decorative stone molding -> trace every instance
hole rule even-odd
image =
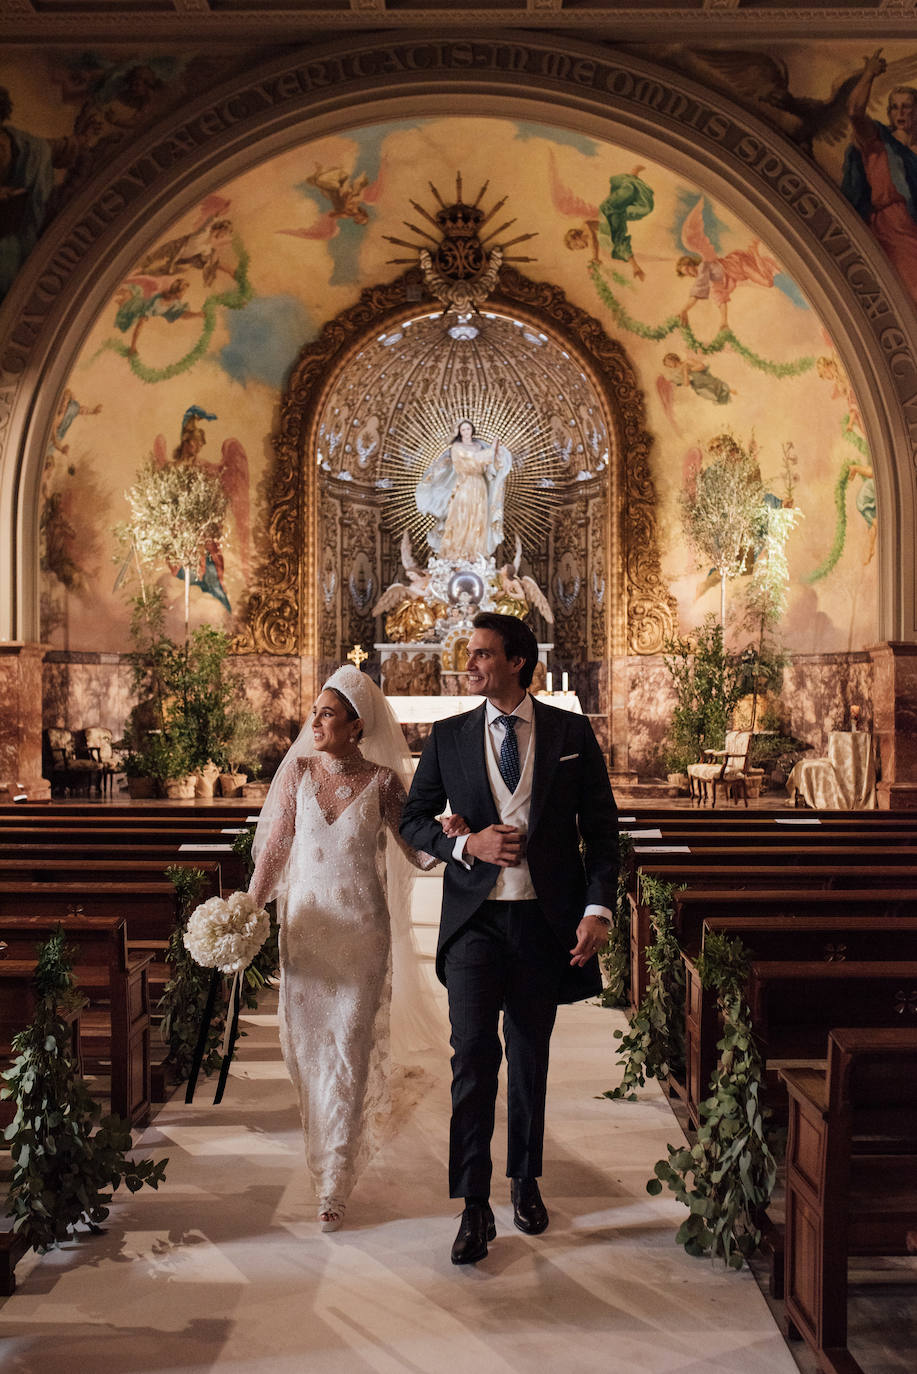
[[[378,116],[390,101],[422,100],[426,112],[455,109],[457,98],[474,96],[479,111],[556,118],[581,130],[632,144],[696,179],[781,247],[781,256],[829,327],[863,406],[882,509],[880,632],[891,640],[916,637],[915,566],[917,487],[917,315],[866,228],[826,178],[778,133],[718,95],[632,56],[550,35],[481,32],[474,37],[444,33],[400,38],[361,34],[337,44],[286,55],[194,101],[129,147],[51,223],[0,310],[0,473],[0,634],[37,634],[37,477],[56,395],[88,327],[131,262],[131,243],[140,226],[155,229],[208,189],[316,131],[343,127],[361,100]],[[287,642],[293,607],[271,609],[271,642]],[[638,597],[630,618],[651,626],[652,607],[641,602],[640,578],[630,569]]]

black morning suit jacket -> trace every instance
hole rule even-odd
[[[583,717],[543,703],[534,698],[535,751],[526,856],[536,896],[544,915],[559,937],[558,959],[564,970],[559,1001],[571,1002],[597,994],[602,989],[597,957],[581,968],[569,967],[570,951],[576,943],[576,929],[589,902],[615,908],[618,861],[617,815],[605,763],[589,722]],[[455,840],[445,836],[435,817],[449,805],[476,832],[500,821],[488,779],[485,757],[485,704],[467,713],[436,722],[418,765],[401,821],[401,833],[409,844],[446,862],[436,967],[439,980],[444,982],[444,950],[489,894],[501,869],[476,859],[469,869],[451,859]]]

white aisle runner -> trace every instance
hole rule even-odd
[[[21,1262],[18,1293],[0,1304],[0,1369],[17,1374],[200,1374],[214,1370],[247,1374],[540,1374],[689,1374],[795,1374],[793,1362],[750,1273],[724,1274],[686,1255],[672,1240],[685,1211],[670,1197],[650,1198],[644,1184],[668,1142],[679,1138],[673,1115],[653,1085],[637,1104],[611,1103],[595,1096],[616,1081],[613,1029],[623,1018],[594,1005],[561,1008],[553,1045],[543,1190],[552,1220],[546,1235],[531,1239],[513,1229],[506,1182],[498,1162],[493,1197],[499,1235],[481,1265],[457,1268],[448,1259],[460,1206],[447,1198],[448,1051],[425,1057],[405,1086],[397,1129],[356,1188],[342,1232],[321,1235],[305,1174],[297,1112],[282,1065],[272,1009],[249,1019],[223,1104],[214,1109],[206,1081],[189,1108],[179,1096],[162,1109],[142,1140],[149,1152],[169,1156],[166,1185],[117,1202],[106,1233]],[[415,913],[424,947],[432,953],[440,881],[431,877],[418,881]],[[498,1118],[496,1158],[502,1151],[506,1128]]]

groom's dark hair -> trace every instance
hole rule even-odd
[[[474,617],[472,624],[475,629],[490,630],[498,634],[503,641],[504,651],[507,658],[522,657],[524,661],[519,674],[519,685],[527,689],[532,681],[536,664],[538,660],[538,644],[533,631],[517,617],[493,612],[481,612]]]

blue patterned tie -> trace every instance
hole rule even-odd
[[[495,719],[506,727],[501,747],[499,759],[499,769],[504,781],[511,792],[515,791],[520,779],[521,772],[518,745],[515,730],[517,719],[514,715],[501,715]]]

